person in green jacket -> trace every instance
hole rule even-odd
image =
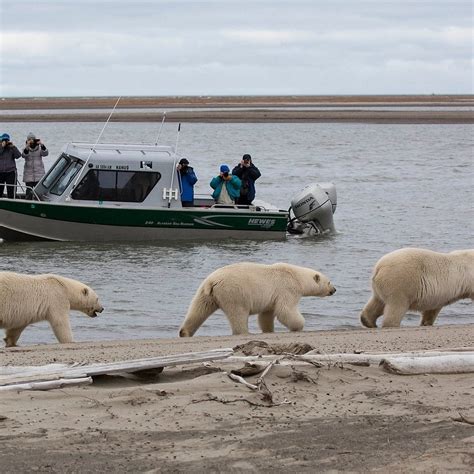
[[[217,204],[224,204],[233,205],[238,197],[240,196],[241,181],[238,177],[231,174],[229,166],[223,163],[220,167],[220,174],[211,180],[210,185],[214,190],[212,196]]]

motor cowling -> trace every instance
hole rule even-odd
[[[317,183],[327,194],[331,202],[332,206],[332,210],[333,214],[335,213],[337,205],[337,195],[336,188],[334,184],[330,182],[325,182],[321,183]]]
[[[335,231],[333,217],[337,204],[337,195],[334,183],[313,183],[308,185],[293,198],[291,202],[291,209],[296,219],[299,223],[308,224],[315,228],[320,233],[329,231],[331,232]],[[298,233],[303,233],[300,228],[305,226],[299,226]],[[298,228],[293,221],[292,228]]]

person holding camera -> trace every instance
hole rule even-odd
[[[45,171],[43,160],[42,158],[49,155],[49,153],[46,147],[33,133],[28,133],[22,156],[25,160],[23,180],[27,187],[26,194],[26,199],[33,199],[33,192],[32,190],[44,175]]]
[[[246,205],[251,205],[256,193],[255,186],[255,182],[261,175],[259,170],[252,162],[251,155],[247,154],[244,154],[240,163],[233,169],[232,174],[240,178],[242,183],[239,196],[237,200],[237,204]]]
[[[177,165],[177,169],[179,173],[181,193],[181,201],[183,207],[190,207],[194,206],[194,186],[198,179],[193,169],[189,164],[189,162],[186,158],[182,158]]]
[[[15,145],[11,142],[9,134],[3,133],[0,137],[0,197],[1,199],[3,196],[5,184],[7,188],[7,197],[11,199],[15,198],[16,173],[17,169],[15,160],[21,157],[21,153]]]
[[[214,190],[212,196],[217,204],[224,204],[233,205],[240,194],[241,182],[239,178],[230,173],[229,165],[223,164],[220,167],[220,174],[211,180],[210,185]]]

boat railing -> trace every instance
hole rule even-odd
[[[35,200],[40,201],[40,200],[33,187],[21,184],[22,183],[17,182],[17,184],[5,184],[6,189],[7,188],[13,188],[14,190],[14,195],[13,199],[25,199],[28,194],[32,197],[28,200]],[[30,193],[27,192],[29,191]]]
[[[287,211],[275,208],[273,206],[260,203],[256,204],[246,205],[233,204],[235,205],[229,204],[214,204],[208,207],[215,209],[229,209],[246,210],[252,212],[276,212],[278,213],[283,212],[287,212]]]
[[[255,207],[253,206],[246,205],[230,204],[217,204],[217,203],[210,206],[212,208],[232,209],[249,209],[249,207]]]
[[[123,151],[138,151],[143,153],[146,152],[158,152],[165,153],[169,156],[173,155],[175,150],[170,146],[147,144],[141,144],[111,143],[104,143],[94,144],[87,142],[72,142],[67,144],[65,152],[68,153],[69,147],[89,150],[93,149],[94,154],[98,151],[114,151],[120,154]]]
[[[217,209],[233,209],[240,210],[255,211],[259,212],[264,211],[268,211],[271,209],[267,209],[265,206],[258,204],[260,205],[255,205],[251,204],[251,205],[229,204],[213,204],[210,208]]]

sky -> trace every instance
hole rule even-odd
[[[180,0],[133,1],[129,0],[0,0],[0,97],[88,96],[250,95],[433,94],[472,94],[474,88],[473,65],[473,2],[469,0],[395,0],[222,0],[218,1]]]

